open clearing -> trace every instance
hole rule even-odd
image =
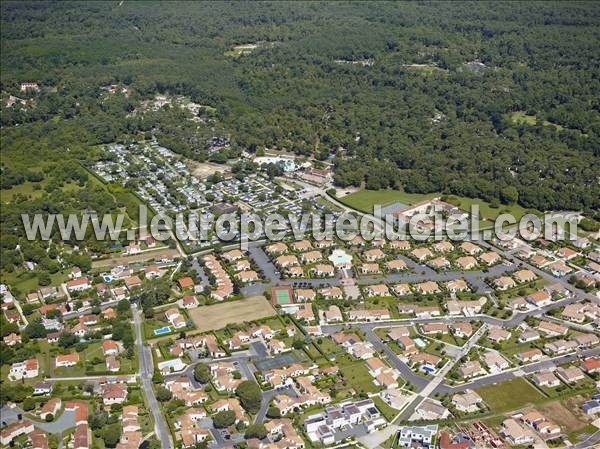
[[[264,296],[258,296],[245,299],[206,306],[202,306],[188,311],[188,312],[196,327],[200,332],[204,332],[223,328],[230,324],[247,322],[275,315],[275,312]]]
[[[363,189],[349,195],[337,197],[338,201],[354,209],[368,213],[373,213],[373,206],[377,204],[382,206],[387,206],[396,203],[401,203],[410,205],[420,201],[427,200],[445,195],[441,193],[413,194],[391,189],[374,191]],[[492,208],[488,202],[480,199],[474,199],[452,195],[447,195],[447,201],[470,213],[470,206],[477,204],[479,207],[479,214],[482,219],[493,220],[499,215],[505,213],[510,213],[518,220],[525,214],[529,212],[534,213],[537,211],[528,210],[518,205],[501,205],[496,208]]]
[[[488,385],[475,390],[482,398],[487,405],[495,412],[500,413],[515,410],[529,404],[535,404],[544,398],[536,389],[525,380],[521,378],[516,378],[508,381],[493,385]]]
[[[566,433],[570,433],[585,428],[588,423],[580,421],[571,410],[579,410],[579,406],[584,401],[580,399],[578,402],[575,397],[565,401],[567,406],[575,406],[575,408],[568,408],[560,401],[553,401],[545,404],[539,408],[539,411],[546,416],[551,417],[554,422],[561,426]]]
[[[191,171],[192,175],[200,179],[204,179],[212,175],[217,172],[225,173],[228,169],[227,165],[222,165],[211,163],[201,163],[193,161],[187,161],[189,167]]]
[[[152,259],[173,258],[178,256],[179,254],[176,249],[167,248],[158,249],[149,251],[145,251],[135,255],[118,257],[120,256],[94,261],[92,263],[92,268],[101,268],[105,267],[146,261]]]

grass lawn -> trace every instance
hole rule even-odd
[[[364,212],[373,213],[373,205],[378,204],[383,206],[392,204],[398,202],[405,204],[410,204],[427,199],[433,198],[439,195],[434,193],[430,194],[412,194],[396,190],[389,189],[383,190],[364,190],[364,189],[351,194],[337,199],[342,203],[352,208]]]
[[[362,392],[369,393],[376,393],[382,389],[373,383],[373,379],[369,373],[367,368],[363,361],[359,361],[352,364],[339,368],[344,378],[347,383],[348,387],[353,388],[357,394]]]
[[[477,389],[476,391],[482,398],[487,405],[495,412],[500,413],[514,410],[524,406],[529,403],[534,404],[544,398],[532,385],[522,378],[516,378],[499,384],[489,385]]]
[[[529,115],[522,111],[518,111],[510,114],[511,121],[514,123],[522,123],[533,126],[537,123],[537,117],[534,115]],[[565,128],[563,126],[544,120],[543,123],[544,126],[553,126],[557,128],[557,131],[561,131]]]
[[[391,189],[381,190],[376,191],[364,189],[351,194],[337,199],[342,203],[354,209],[364,212],[373,213],[373,206],[377,204],[385,206],[395,203],[401,203],[409,205],[417,202],[442,196],[442,193],[418,194],[413,194]],[[494,219],[499,215],[503,213],[511,213],[518,221],[528,210],[518,205],[502,205],[497,208],[492,208],[489,203],[481,199],[476,199],[449,195],[447,201],[466,211],[470,211],[471,206],[475,204],[479,205],[479,214],[481,218],[489,220]],[[486,221],[480,221],[480,227],[491,224]]]
[[[398,410],[394,409],[387,404],[379,397],[373,397],[372,399],[377,407],[386,419],[390,422],[394,419],[397,414],[399,413]]]

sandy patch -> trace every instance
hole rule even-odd
[[[179,253],[176,249],[164,248],[150,251],[146,251],[139,254],[128,256],[118,256],[107,259],[97,260],[92,262],[92,268],[99,268],[120,265],[137,262],[142,262],[153,259],[157,259],[168,258],[172,259],[178,257]]]
[[[229,324],[233,324],[247,322],[275,315],[276,313],[263,295],[235,301],[222,303],[206,306],[202,306],[187,311],[199,332],[203,332],[225,328]]]

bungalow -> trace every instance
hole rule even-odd
[[[535,255],[531,258],[530,263],[539,268],[541,268],[551,263],[551,260],[543,256],[539,255]]]
[[[474,257],[470,256],[462,256],[464,257],[459,257],[455,262],[461,269],[465,270],[469,270],[476,267],[477,265],[477,261]]]
[[[406,337],[410,336],[410,330],[408,326],[397,326],[399,327],[394,327],[389,330],[387,334],[388,338],[389,338],[394,341],[396,341],[402,337]]]
[[[245,256],[244,255],[241,250],[237,249],[233,249],[222,254],[223,259],[230,263],[243,258]]]
[[[461,291],[465,291],[469,290],[469,288],[467,282],[463,279],[456,279],[450,281],[446,283],[446,287],[450,292],[455,293]]]
[[[597,345],[600,341],[600,340],[597,335],[589,333],[590,334],[581,334],[574,337],[574,340],[577,344],[579,348],[588,348]]]
[[[509,340],[511,337],[511,332],[504,329],[500,327],[494,327],[489,330],[487,338],[492,341],[496,343],[500,343],[500,342]]]
[[[415,289],[416,287],[416,291],[422,294],[429,294],[440,293],[441,291],[437,283],[433,281],[427,281],[422,283],[416,284]]]
[[[527,269],[523,269],[518,271],[513,274],[514,279],[519,283],[522,283],[534,281],[537,277],[532,271]]]
[[[433,253],[428,249],[426,248],[417,248],[410,252],[410,254],[414,257],[420,262],[422,262],[429,258],[433,257]]]
[[[113,356],[107,356],[105,360],[106,368],[108,371],[113,372],[118,372],[120,369],[121,365],[119,361]]]
[[[299,252],[307,251],[308,250],[312,249],[312,244],[307,240],[299,240],[301,241],[296,241],[292,243],[291,244],[292,250]]]
[[[426,335],[439,334],[447,334],[449,331],[448,325],[444,323],[426,323],[428,324],[423,324],[421,327],[421,332]]]
[[[432,245],[433,250],[437,252],[442,252],[442,253],[446,252],[450,252],[454,250],[454,246],[450,242],[446,241],[439,241],[441,242],[437,242]]]
[[[409,353],[413,352],[417,352],[417,349],[414,341],[408,336],[401,336],[395,340],[398,346],[405,352]]]
[[[235,276],[240,282],[245,283],[253,282],[258,281],[259,277],[257,272],[253,270],[247,270],[245,271],[241,271],[235,274]]]
[[[250,270],[251,268],[251,263],[246,259],[242,259],[234,262],[233,267],[234,271],[241,271]]]
[[[486,374],[486,372],[478,361],[468,361],[459,367],[457,372],[462,378],[466,379],[474,377],[481,375]]]
[[[342,298],[343,294],[342,290],[338,287],[334,286],[335,287],[330,287],[324,288],[319,290],[319,292],[324,298],[329,299],[338,299]]]
[[[578,345],[576,341],[570,340],[559,339],[552,342],[546,343],[543,348],[548,352],[552,354],[562,354],[577,349]]]
[[[585,378],[585,374],[583,372],[580,368],[573,366],[569,366],[571,367],[565,368],[560,367],[556,369],[556,374],[560,379],[569,384],[573,384]]]
[[[543,307],[552,303],[552,298],[550,294],[544,290],[539,290],[527,296],[526,300],[533,305],[537,307]]]
[[[499,352],[493,351],[488,351],[484,353],[483,359],[484,363],[488,366],[492,373],[501,371],[509,368],[510,364]]]
[[[148,266],[144,268],[144,272],[147,279],[153,279],[158,278],[161,276],[161,272],[159,268],[157,266],[153,265],[152,266]]]
[[[194,287],[194,281],[191,277],[187,276],[189,277],[183,277],[179,279],[178,280],[178,284],[181,291],[188,289],[190,289]]]
[[[554,388],[560,385],[560,381],[559,380],[552,371],[541,371],[534,375],[532,380],[537,386],[544,387]]]
[[[526,329],[528,330],[524,330],[519,336],[518,339],[519,343],[525,343],[533,341],[540,339],[540,335],[536,330],[530,329]]]
[[[373,248],[373,249],[368,250],[363,253],[364,258],[369,262],[374,262],[382,259],[386,256],[385,255],[381,249],[377,248]]]
[[[304,264],[314,263],[322,259],[323,257],[320,251],[310,251],[305,253],[301,254],[300,258]]]
[[[440,256],[429,261],[427,264],[431,267],[435,269],[444,269],[450,267],[450,261],[449,261],[444,257]]]
[[[312,273],[317,276],[328,277],[330,277],[334,275],[334,268],[332,265],[326,264],[316,264],[311,270]]]
[[[103,341],[101,346],[102,348],[103,356],[116,355],[119,353],[119,347],[116,341],[112,340],[105,340],[106,341]]]
[[[392,291],[398,296],[405,296],[410,294],[411,290],[409,284],[403,283],[399,284],[397,284],[392,287]]]
[[[278,267],[282,268],[286,268],[292,266],[298,266],[299,264],[297,257],[294,255],[284,255],[280,256],[275,259],[275,263]]]
[[[460,247],[466,254],[473,255],[479,254],[482,250],[480,247],[470,242],[463,242],[460,246]]]
[[[516,359],[524,363],[527,362],[533,362],[542,359],[543,355],[542,350],[535,348],[530,349],[517,353],[515,356]]]
[[[106,384],[102,387],[102,391],[101,395],[103,400],[104,405],[121,404],[126,401],[128,393],[126,384],[121,383],[116,383],[112,384]]]
[[[461,394],[455,394],[452,398],[452,405],[458,410],[464,413],[474,413],[479,411],[479,404],[483,403],[483,400],[478,394],[471,390],[467,390]]]
[[[328,322],[332,322],[343,321],[343,318],[342,313],[339,307],[335,305],[331,305],[327,310],[323,312],[325,319]]]
[[[399,271],[407,269],[407,265],[405,261],[401,259],[395,259],[390,261],[386,262],[386,268],[390,271]]]
[[[4,343],[8,346],[13,346],[17,344],[21,343],[22,339],[20,335],[13,332],[8,335],[4,337],[3,338]]]
[[[406,251],[410,250],[411,246],[410,242],[406,240],[393,240],[389,242],[391,249]]]
[[[462,313],[466,316],[471,316],[480,313],[483,307],[487,301],[486,297],[482,297],[478,300],[469,301],[451,300],[447,301],[446,305],[449,315],[458,315]]]
[[[570,260],[579,256],[579,253],[567,247],[561,247],[557,252],[557,256],[565,260]]]
[[[58,367],[68,367],[75,366],[80,360],[79,354],[76,352],[74,353],[62,355],[58,355],[55,359],[55,366]]]
[[[179,329],[185,327],[186,327],[186,321],[177,308],[172,308],[167,310],[164,314],[166,319],[171,323],[175,329]]]
[[[189,309],[196,308],[199,304],[197,297],[192,295],[187,295],[182,298],[182,307],[186,309]]]
[[[369,309],[365,310],[352,310],[347,312],[348,318],[353,321],[355,320],[366,321],[370,322],[380,320],[390,320],[390,315],[388,309]]]
[[[79,278],[73,279],[69,281],[66,283],[67,289],[70,293],[75,292],[79,292],[84,291],[92,287],[89,281],[86,277],[81,277]]]
[[[538,325],[537,329],[541,331],[550,337],[561,336],[565,336],[568,332],[568,327],[564,326],[547,321],[540,321]]]
[[[35,384],[33,392],[33,395],[43,395],[50,394],[53,390],[53,384],[50,382],[44,381],[40,381]]]
[[[390,294],[388,287],[384,284],[376,284],[374,285],[370,285],[366,287],[365,286],[365,291],[368,296],[376,296],[380,297],[385,296],[389,296]]]
[[[295,293],[297,301],[301,302],[305,302],[312,301],[316,298],[316,292],[312,289],[297,289]]]
[[[556,261],[548,266],[548,268],[553,275],[557,277],[567,276],[566,275],[573,271],[573,269],[565,264],[563,261]]]
[[[493,265],[497,263],[501,260],[501,256],[497,253],[493,251],[489,251],[484,253],[479,256],[479,260],[489,266]]]
[[[39,363],[37,358],[31,358],[26,360],[22,362],[17,362],[12,364],[8,374],[8,378],[13,381],[24,379],[34,378],[38,376],[39,372]]]
[[[0,443],[6,446],[10,445],[14,439],[21,435],[34,433],[34,427],[32,422],[26,419],[21,421],[17,421],[7,426],[1,430],[0,435]]]
[[[78,267],[73,267],[70,273],[69,274],[69,278],[72,279],[77,279],[82,277],[82,272],[80,268]]]
[[[361,264],[360,270],[362,274],[377,274],[381,272],[379,265],[376,263],[366,263],[362,265]]]
[[[504,291],[515,287],[516,285],[515,281],[511,278],[507,276],[501,276],[501,277],[494,279],[493,284],[496,289]]]
[[[61,407],[62,403],[61,398],[50,398],[43,406],[40,411],[40,416],[44,421],[48,415],[56,416]]]
[[[272,256],[282,254],[288,251],[288,248],[286,244],[281,242],[277,242],[266,247],[265,249],[268,254]]]
[[[590,357],[584,360],[581,365],[583,370],[589,374],[599,373],[600,371],[600,358],[596,357]]]
[[[524,428],[515,420],[511,418],[503,421],[500,433],[513,445],[524,445],[530,443],[534,441],[534,437],[528,430]]]
[[[454,335],[460,338],[466,338],[472,335],[473,331],[472,325],[468,322],[455,322],[450,324],[450,328]]]
[[[335,245],[335,241],[334,240],[330,240],[324,239],[322,240],[318,240],[315,242],[315,246],[322,249],[325,248],[329,248]]]

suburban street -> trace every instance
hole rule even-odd
[[[161,447],[165,449],[171,449],[173,446],[170,433],[165,419],[162,413],[154,392],[152,380],[154,369],[151,350],[148,346],[143,344],[141,324],[141,312],[135,305],[131,305],[131,311],[133,316],[139,360],[139,372],[142,388],[146,396],[148,403],[148,407],[153,415],[155,427],[155,432],[161,443]]]

